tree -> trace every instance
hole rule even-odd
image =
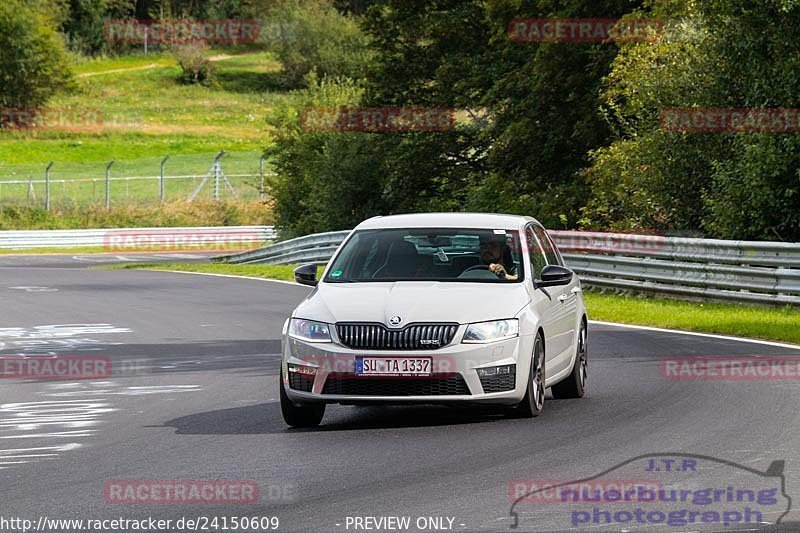
[[[40,107],[58,90],[66,86],[71,78],[67,54],[62,40],[55,30],[53,20],[33,3],[33,7],[20,0],[7,0],[0,4],[0,107],[4,109],[28,109]]]
[[[470,119],[460,122],[461,145],[449,159],[453,165],[471,166],[465,209],[484,211],[503,211],[534,215],[548,225],[575,225],[588,194],[580,172],[587,164],[590,151],[610,143],[610,129],[599,112],[601,82],[618,50],[614,43],[523,43],[512,41],[507,34],[509,22],[517,18],[620,17],[641,3],[617,0],[560,2],[504,0],[488,3],[475,0],[384,0],[370,10],[364,25],[376,50],[378,68],[368,76],[372,104],[443,106],[466,110]],[[422,158],[431,152],[420,148]]]
[[[605,83],[603,101],[610,121],[619,137],[611,146],[597,150],[587,174],[593,189],[593,198],[585,213],[587,226],[628,228],[653,227],[666,231],[699,230],[719,238],[800,240],[800,144],[795,133],[687,133],[662,131],[659,112],[669,108],[797,108],[800,100],[797,81],[800,77],[800,32],[794,23],[800,15],[800,5],[792,1],[754,2],[746,0],[657,0],[652,3],[652,14],[671,21],[663,38],[656,43],[624,44]]]
[[[401,212],[436,210],[502,211],[533,215],[549,225],[575,225],[588,194],[580,172],[588,163],[589,152],[610,142],[610,129],[599,113],[601,80],[608,72],[617,49],[613,43],[521,43],[511,41],[506,29],[513,18],[540,17],[584,17],[613,18],[625,13],[640,3],[614,0],[569,2],[566,7],[552,1],[408,0],[378,0],[368,7],[360,23],[369,40],[372,56],[364,81],[365,92],[355,104],[367,107],[404,107],[449,108],[456,110],[458,119],[454,131],[422,134],[337,134],[304,163],[297,157],[297,164],[283,169],[295,177],[291,208],[314,203],[318,218],[309,227],[331,229],[354,224],[360,216]],[[324,195],[296,183],[325,168],[325,187],[338,192]],[[371,185],[359,189],[353,209],[340,210],[345,195],[353,193],[349,178]],[[318,204],[323,197],[336,204],[331,211]],[[336,157],[347,157],[346,169],[337,166]],[[323,213],[339,213],[323,222]],[[291,151],[293,140],[282,147]],[[302,133],[295,140],[304,145]]]
[[[96,54],[106,49],[108,45],[104,38],[104,25],[109,19],[126,18],[134,16],[134,7],[128,0],[64,0],[66,4],[66,16],[61,25],[61,30],[66,36],[70,49],[85,54]]]
[[[276,53],[283,66],[283,78],[287,85],[293,88],[302,87],[306,76],[313,71],[319,76],[361,78],[370,60],[366,39],[355,19],[339,12],[330,0],[286,0],[270,11],[262,32],[263,38],[269,48]]]

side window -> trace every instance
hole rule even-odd
[[[532,228],[529,225],[526,229],[526,239],[531,261],[531,268],[534,279],[540,279],[541,270],[547,265],[547,259],[533,232]]]
[[[547,231],[545,231],[550,247],[553,251],[557,258],[558,264],[562,266],[566,266],[560,251],[556,245],[553,239]]]
[[[566,264],[561,253],[559,248],[555,245],[555,241],[551,238],[551,243],[558,257],[559,263],[562,266],[566,267]],[[549,238],[549,233],[548,236]]]
[[[559,256],[544,229],[540,226],[534,224],[533,228],[535,234],[542,246],[549,265],[559,265],[561,264]]]

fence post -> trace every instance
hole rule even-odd
[[[45,205],[46,211],[50,211],[51,202],[50,197],[50,170],[54,163],[55,162],[51,162],[46,166],[45,175]]]
[[[164,187],[165,165],[170,156],[165,156],[161,162],[161,166],[159,184],[159,202],[163,204],[164,198]]]
[[[264,164],[265,156],[266,155],[262,154],[259,160],[259,167],[260,183],[259,196],[262,200],[265,196],[264,183]]]
[[[113,160],[106,165],[105,178],[105,206],[106,210],[110,210],[110,170],[115,161]]]
[[[222,149],[217,155],[214,160],[213,173],[214,171],[214,181],[213,190],[214,200],[219,201],[220,197],[219,190],[221,173],[221,166],[220,159],[224,156],[226,152]]]

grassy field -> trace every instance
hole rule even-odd
[[[259,200],[243,201],[223,201],[219,202],[199,200],[191,203],[183,201],[167,202],[155,210],[152,205],[138,204],[129,204],[117,206],[107,211],[102,205],[91,205],[59,206],[48,212],[42,209],[27,206],[7,205],[0,205],[0,230],[98,228],[197,226],[272,225],[274,221],[270,207]]]
[[[179,70],[175,57],[161,54],[87,60],[75,66],[75,84],[71,90],[52,99],[48,105],[52,117],[67,117],[67,125],[51,124],[40,129],[0,132],[0,181],[43,179],[46,163],[53,161],[51,180],[96,179],[82,183],[54,183],[51,192],[55,201],[97,201],[103,197],[105,164],[112,160],[116,161],[111,170],[112,178],[158,176],[163,156],[170,156],[165,168],[169,176],[204,175],[211,167],[214,156],[222,149],[230,153],[222,160],[224,172],[229,175],[258,174],[265,129],[265,117],[273,105],[289,96],[278,84],[280,65],[271,53],[260,51],[235,51],[213,50],[208,52],[217,70],[217,81],[210,86],[186,85],[177,82]],[[127,182],[112,182],[112,199],[117,202],[157,199],[157,181],[136,180]],[[43,187],[34,187],[33,196],[28,185],[0,185],[0,202],[39,202],[44,194]],[[186,195],[198,182],[184,179],[167,181],[167,196],[173,198]],[[243,178],[230,178],[243,196],[257,194],[256,184]],[[93,112],[100,118],[88,124],[69,126],[79,121],[68,117],[90,117]]]
[[[728,335],[786,342],[800,344],[800,308],[777,308],[745,307],[733,304],[695,303],[655,298],[640,298],[585,291],[585,300],[590,319],[595,320]],[[116,265],[110,268],[164,270],[226,274],[293,281],[293,270],[297,265],[239,265],[217,264],[126,264]]]

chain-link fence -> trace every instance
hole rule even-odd
[[[269,166],[258,151],[188,154],[103,162],[54,162],[47,164],[0,165],[0,204],[38,205],[47,208],[62,206],[96,204],[111,206],[132,203],[144,204],[180,200],[252,200],[264,197],[264,178],[270,174]]]

